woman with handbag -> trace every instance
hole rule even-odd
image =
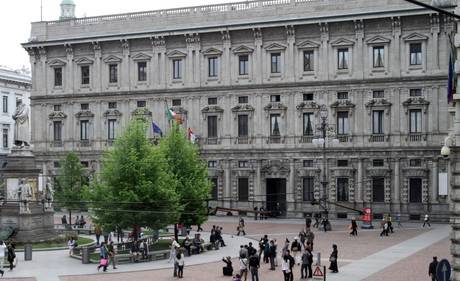
[[[329,259],[330,263],[329,270],[330,270],[334,273],[338,273],[338,266],[337,262],[338,256],[338,252],[337,245],[335,244],[332,245],[333,249],[333,250],[331,254]]]
[[[100,251],[100,263],[97,268],[98,272],[102,266],[105,273],[107,271],[108,263],[108,251],[106,247],[105,242],[101,242]]]

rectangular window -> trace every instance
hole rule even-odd
[[[62,141],[62,122],[60,121],[54,121],[53,124],[53,140],[56,141]]]
[[[345,135],[349,133],[349,126],[348,115],[348,111],[340,111],[338,112],[337,113],[337,134],[340,135]]]
[[[89,121],[87,120],[81,120],[80,123],[80,140],[85,141],[89,140]]]
[[[115,133],[116,119],[109,119],[108,122],[108,140],[114,140],[115,138]]]
[[[346,160],[340,159],[342,160],[337,160],[337,166],[340,167],[347,167],[348,165],[348,160]]]
[[[307,94],[303,94],[303,100],[306,101],[313,101],[314,99],[314,94],[312,93],[305,93]]]
[[[56,168],[60,168],[61,167],[60,162],[56,161],[54,162],[53,163],[53,167]]]
[[[314,198],[314,178],[312,177],[304,177],[303,180],[303,201],[312,201]]]
[[[208,138],[216,138],[218,137],[217,130],[217,116],[209,116],[207,117],[208,125]]]
[[[280,136],[280,127],[279,129],[280,114],[271,114],[270,117],[270,136]]]
[[[421,159],[410,159],[409,164],[410,167],[421,167],[422,163]]]
[[[248,135],[248,115],[244,114],[245,115],[241,114],[243,115],[238,115],[238,137],[247,137]]]
[[[82,103],[81,106],[81,110],[89,110],[89,104],[87,103]]]
[[[270,98],[270,102],[280,102],[280,95],[271,95]]]
[[[422,96],[422,90],[420,89],[410,89],[410,96],[413,97],[417,97]]]
[[[214,177],[210,179],[211,185],[211,199],[214,200],[218,200],[218,178],[216,177]]]
[[[312,50],[308,50],[303,52],[303,61],[304,71],[313,71],[314,69],[314,53]]]
[[[373,67],[375,68],[384,67],[384,46],[377,46],[373,47]]]
[[[242,96],[238,97],[238,103],[243,104],[244,104],[248,103],[248,97],[246,96]]]
[[[409,45],[410,51],[410,65],[421,65],[422,63],[422,44],[420,43],[413,43]]]
[[[303,166],[306,167],[313,167],[313,160],[304,160],[303,162]]]
[[[247,202],[249,198],[249,194],[248,190],[249,184],[249,179],[247,178],[238,178],[238,198],[240,202]]]
[[[337,99],[343,100],[344,99],[348,99],[348,92],[338,92],[337,95]]]
[[[9,129],[5,129],[5,127],[2,132],[3,148],[7,149],[9,146],[8,142],[9,136],[8,137],[9,133]]]
[[[409,199],[410,203],[421,203],[422,201],[422,179],[420,178],[410,178],[409,181],[410,197]]]
[[[62,86],[62,69],[61,67],[58,67],[54,68],[54,85],[55,87],[59,87]]]
[[[271,73],[281,73],[281,53],[271,53]]]
[[[410,133],[421,133],[422,131],[422,113],[420,109],[412,109],[414,110],[410,110],[410,123],[409,125]]]
[[[85,168],[88,168],[89,166],[89,162],[87,161],[81,161],[81,165]]]
[[[374,159],[373,162],[373,167],[383,167],[384,165],[384,160],[382,159]]]
[[[249,166],[249,165],[248,161],[239,161],[238,164],[239,168],[248,168]]]
[[[373,113],[372,117],[373,119],[373,126],[372,133],[375,134],[384,134],[383,122],[384,115],[384,111],[382,110],[374,110]]]
[[[173,99],[172,102],[172,106],[181,106],[181,99]]]
[[[341,202],[345,202],[348,201],[348,178],[337,178],[337,201]]]
[[[138,69],[138,81],[147,81],[147,62],[139,62],[137,63]]]
[[[137,101],[137,107],[140,108],[146,107],[146,101]]]
[[[109,67],[109,83],[117,83],[118,81],[118,65],[116,64],[110,64]]]
[[[60,104],[56,104],[54,105],[53,106],[53,110],[56,111],[61,111],[61,105]]]
[[[217,103],[217,98],[213,97],[215,98],[208,98],[208,105],[216,105]]]
[[[303,135],[306,136],[313,136],[314,130],[314,114],[311,112],[307,113],[304,113],[303,116]]]
[[[376,177],[372,179],[372,196],[373,202],[384,202],[385,190],[384,183],[385,185],[385,178],[383,177]]]
[[[217,77],[218,75],[218,58],[216,57],[209,57],[208,60],[208,77]]]
[[[86,66],[81,66],[81,84],[84,85],[88,85],[90,82],[90,68],[87,64]]]
[[[348,69],[349,62],[349,57],[348,48],[344,48],[342,49],[338,49],[338,69],[340,70],[344,69]]]
[[[113,109],[117,108],[117,102],[110,102],[109,101],[108,106],[109,109]]]
[[[182,59],[175,59],[172,61],[173,65],[173,79],[182,79]]]
[[[248,55],[240,55],[239,58],[239,75],[248,75]]]
[[[8,113],[8,96],[3,96],[3,113]]]
[[[373,91],[373,98],[384,98],[384,91],[382,90],[377,90]]]
[[[216,168],[217,166],[217,161],[208,161],[208,168]]]

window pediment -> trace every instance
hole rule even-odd
[[[281,175],[285,175],[285,176],[289,175],[290,171],[290,170],[289,166],[285,163],[280,161],[269,161],[268,163],[264,165],[261,169],[261,173],[265,174],[266,175],[274,175],[272,176]]]
[[[214,55],[220,56],[222,53],[222,51],[216,48],[212,47],[210,48],[209,48],[202,52],[203,55],[206,56],[216,56]]]
[[[132,57],[133,60],[136,61],[147,61],[151,59],[151,56],[148,55],[144,53],[139,53]]]
[[[331,43],[332,46],[335,47],[339,47],[352,46],[356,43],[355,42],[345,38],[339,38]]]
[[[170,58],[182,58],[186,57],[186,53],[180,52],[182,51],[174,50],[170,52],[166,55]]]
[[[112,117],[121,117],[122,113],[118,110],[116,109],[112,110],[106,110],[103,115],[103,116],[107,118]]]
[[[52,60],[47,64],[51,67],[62,67],[66,65],[66,62],[62,60],[58,59],[54,59]]]
[[[286,46],[276,43],[273,43],[265,47],[265,50],[270,51],[281,51],[286,49]]]
[[[75,114],[75,117],[78,118],[92,118],[94,117],[94,113],[90,112],[92,111],[87,110],[85,111],[80,111]]]
[[[83,58],[77,58],[79,59],[75,60],[75,63],[79,65],[86,65],[93,64],[94,61],[93,60],[86,57],[81,57]]]
[[[403,37],[404,41],[423,41],[428,39],[428,37],[422,34],[415,32]]]
[[[335,108],[333,109],[340,108],[354,108],[356,105],[351,102],[352,101],[346,100],[339,100],[331,104],[331,108]]]
[[[423,109],[423,113],[426,113],[427,110],[430,103],[430,102],[425,99],[422,97],[412,97],[410,98],[409,98],[402,103],[405,108],[405,113],[408,114],[408,108],[411,107],[422,107]]]
[[[61,120],[66,118],[67,116],[64,112],[60,111],[54,111],[50,113],[48,117],[49,117],[50,120]]]
[[[117,57],[113,55],[111,55],[107,57],[102,60],[106,63],[119,63],[121,62],[121,58]]]
[[[370,115],[373,108],[388,108],[393,104],[385,99],[372,99],[366,103],[365,106],[368,110],[368,114]],[[389,112],[391,111],[387,110],[385,111],[386,115],[389,115],[391,113]]]
[[[203,114],[212,113],[223,113],[224,109],[219,106],[215,106],[216,105],[212,106],[207,106],[205,107],[201,110]]]
[[[316,42],[310,40],[306,40],[297,45],[297,48],[300,49],[315,48],[319,48],[320,44]]]
[[[308,111],[314,111],[314,115],[317,116],[318,112],[318,110],[320,107],[316,102],[312,101],[303,101],[296,106],[296,108],[298,112],[299,117],[301,116],[303,112]]]
[[[266,118],[269,118],[271,112],[272,113],[280,113],[282,118],[284,118],[285,112],[287,110],[287,106],[279,102],[271,102],[264,107],[264,110],[266,114]]]
[[[245,105],[238,105],[232,108],[232,112],[251,112],[255,110],[254,107],[248,104],[243,104]]]
[[[234,49],[233,48],[233,53],[236,54],[244,54],[251,53],[255,50],[254,49],[244,45],[242,45],[238,47]]]
[[[370,45],[379,44],[386,44],[390,43],[391,40],[382,36],[378,35],[375,36],[367,40],[366,39],[366,43]]]
[[[144,107],[145,108],[136,108],[132,113],[133,116],[137,117],[141,117],[152,116],[152,112],[148,110],[148,109]]]
[[[381,167],[377,168],[371,167],[366,170],[367,177],[385,177],[391,174],[391,169],[390,169],[386,167]]]

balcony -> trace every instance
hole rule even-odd
[[[115,144],[115,139],[108,139],[106,143],[106,146],[113,146],[114,142]]]
[[[87,147],[91,146],[91,142],[88,140],[80,140],[80,147]]]
[[[370,142],[374,143],[385,142],[385,135],[383,134],[375,134],[370,136]]]
[[[206,144],[211,145],[217,145],[218,143],[218,138],[216,137],[214,138],[207,138],[205,142]]]
[[[338,139],[340,143],[345,143],[350,141],[350,136],[348,135],[337,135],[337,139]]]
[[[309,135],[307,136],[301,136],[300,139],[300,143],[312,143],[314,137]]]
[[[423,137],[424,136],[420,133],[410,133],[409,136],[409,142],[420,142],[424,140]]]
[[[239,144],[249,144],[250,142],[249,137],[245,136],[243,137],[242,135],[241,137],[237,137],[236,143]]]
[[[268,141],[268,143],[273,144],[278,144],[282,143],[282,139],[281,136],[269,136]]]
[[[63,144],[62,140],[54,140],[51,145],[53,146],[51,147],[62,147],[63,145]]]

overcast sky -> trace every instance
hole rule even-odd
[[[20,43],[26,42],[30,35],[30,23],[36,21],[40,21],[40,0],[28,0],[24,1],[6,0],[0,0],[0,37],[2,41],[0,45],[0,65],[18,69],[24,66],[30,68],[29,58],[25,50],[21,47]],[[73,0],[76,4],[76,13],[77,17],[102,15],[107,14],[122,13],[180,7],[203,5],[231,2],[239,2],[234,0],[162,0]],[[43,4],[43,20],[55,20],[59,18],[60,12],[60,4],[63,0],[42,0]]]

